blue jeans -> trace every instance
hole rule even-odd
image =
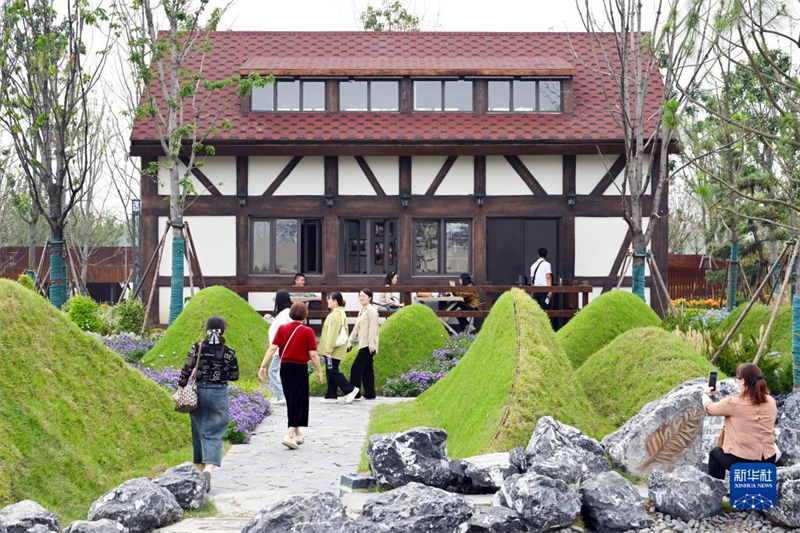
[[[285,397],[281,381],[280,382],[279,374],[280,360],[277,356],[273,356],[268,371],[270,382],[275,392],[277,400],[281,400]]]
[[[194,456],[194,464],[212,464],[220,467],[222,458],[222,442],[227,431],[229,416],[229,397],[227,384],[221,383],[197,382],[198,404],[196,409],[190,413]]]

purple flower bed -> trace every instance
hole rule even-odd
[[[409,371],[396,378],[389,379],[383,388],[383,392],[386,396],[405,397],[417,397],[446,375],[450,370],[454,368],[467,351],[476,336],[468,334],[461,333],[451,337],[446,346],[433,352],[429,360],[421,365],[420,368]]]
[[[244,444],[249,443],[254,430],[263,419],[271,413],[270,403],[260,391],[247,392],[238,387],[232,385],[228,387],[229,393],[229,424],[225,439],[235,444]],[[181,371],[169,367],[162,370],[155,370],[145,367],[131,365],[144,375],[173,393],[177,390]]]
[[[114,335],[104,336],[96,335],[99,340],[108,348],[121,356],[128,362],[137,362],[156,344],[155,340],[128,333],[120,333]]]

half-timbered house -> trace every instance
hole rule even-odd
[[[309,285],[380,285],[387,270],[397,270],[402,285],[444,284],[467,271],[477,283],[513,284],[526,274],[540,247],[548,248],[556,283],[588,282],[597,294],[612,287],[629,242],[627,225],[622,218],[620,176],[625,166],[623,135],[612,109],[618,107],[612,82],[591,66],[597,61],[592,39],[612,41],[612,37],[572,33],[212,32],[204,66],[206,78],[217,79],[256,72],[275,76],[275,81],[220,114],[231,123],[230,129],[220,128],[208,142],[216,149],[192,175],[199,193],[186,212],[206,282],[230,285],[290,285],[295,272],[306,273]],[[165,171],[158,181],[142,179],[143,258],[152,256],[168,219],[168,181]],[[145,169],[162,154],[153,124],[143,118],[134,125],[130,153],[140,157]],[[168,240],[155,291],[159,322],[167,322],[171,247]],[[662,217],[655,231],[651,249],[664,277],[667,270],[667,218]],[[661,104],[663,86],[656,73],[648,86],[648,105],[651,111]],[[210,116],[235,98],[234,90],[215,95],[204,113]],[[253,292],[243,294],[257,309],[271,308],[271,295]],[[645,198],[645,212],[649,214],[651,199]]]

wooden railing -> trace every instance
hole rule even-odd
[[[546,313],[552,318],[570,318],[582,307],[588,305],[592,287],[587,285],[553,286],[510,286],[486,285],[462,287],[458,286],[454,287],[438,285],[404,286],[395,285],[390,288],[383,286],[315,286],[293,287],[269,285],[231,285],[226,287],[235,293],[246,293],[261,292],[274,293],[284,289],[290,292],[316,293],[321,294],[321,310],[309,310],[309,318],[324,318],[327,314],[327,294],[336,291],[344,293],[356,293],[365,288],[372,290],[374,294],[389,292],[400,294],[403,305],[410,305],[413,301],[412,295],[420,293],[446,293],[466,291],[477,293],[484,304],[480,310],[470,311],[459,310],[455,311],[433,310],[438,316],[444,318],[484,318],[488,315],[494,300],[503,293],[513,288],[517,288],[529,293],[553,293],[554,304]],[[379,315],[386,317],[392,314],[390,310],[381,310],[379,305]],[[358,311],[348,311],[347,316],[357,316]]]

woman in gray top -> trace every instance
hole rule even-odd
[[[348,341],[347,350],[349,351],[353,344],[358,343],[358,353],[351,367],[350,382],[353,386],[361,390],[365,399],[372,399],[376,398],[373,359],[378,350],[379,334],[378,320],[380,316],[372,304],[374,294],[368,289],[361,289],[358,299],[362,307]],[[360,392],[356,399],[361,397]]]

